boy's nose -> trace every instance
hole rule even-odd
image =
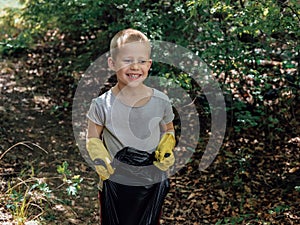
[[[133,69],[138,69],[139,67],[139,63],[137,62],[132,62],[134,63],[130,64],[130,68]]]

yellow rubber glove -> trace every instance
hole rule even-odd
[[[174,134],[173,132],[166,132],[161,139],[155,152],[155,158],[158,160],[154,162],[155,167],[156,166],[163,171],[166,171],[169,167],[173,165],[175,161],[175,159],[173,151],[174,148],[176,143],[175,139]]]
[[[110,164],[112,160],[112,159],[104,145],[102,141],[98,138],[89,138],[87,141],[86,147],[88,152],[91,159],[95,164],[95,167],[96,171],[101,179],[104,180],[108,179],[110,175],[114,174],[114,170]]]
[[[153,162],[154,165],[161,170],[164,171],[168,170],[175,162],[175,158],[173,152],[169,157],[165,158],[162,162],[156,161]]]

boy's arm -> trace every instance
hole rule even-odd
[[[102,180],[108,179],[110,175],[114,173],[114,170],[110,164],[112,159],[110,155],[100,138],[100,136],[103,130],[103,126],[98,125],[94,123],[90,120],[88,120],[88,125],[87,136],[86,147],[90,157],[93,162],[94,162],[96,171]]]
[[[175,133],[175,131],[174,127],[173,122],[170,122],[168,123],[164,125],[163,124],[163,128],[164,132],[171,132]]]
[[[88,120],[88,125],[87,136],[88,140],[90,138],[100,138],[100,136],[103,130],[103,126],[98,125],[93,122],[90,120]]]

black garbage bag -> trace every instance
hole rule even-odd
[[[170,188],[166,173],[153,166],[154,154],[152,154],[132,148],[126,147],[118,152],[113,160],[112,165],[115,169],[115,173],[109,178],[111,179],[103,181],[103,188],[100,193],[101,213],[101,225],[158,225],[162,206],[164,199]]]

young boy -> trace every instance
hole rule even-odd
[[[173,121],[174,116],[169,99],[165,94],[153,88],[148,87],[144,83],[152,63],[151,56],[151,47],[148,39],[142,32],[132,29],[126,29],[117,33],[111,41],[108,65],[111,70],[115,71],[117,78],[117,84],[108,91],[93,100],[87,115],[88,119],[87,150],[91,159],[94,163],[95,169],[103,183],[103,187],[100,194],[101,221],[103,225],[158,225],[163,201],[169,189],[169,185],[166,172],[175,162],[173,151],[175,144]]]

